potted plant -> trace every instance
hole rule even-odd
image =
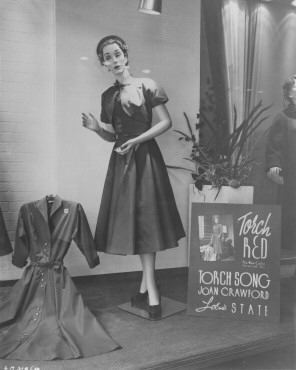
[[[234,125],[232,133],[228,133],[225,129],[228,123],[224,122],[214,124],[208,119],[206,114],[202,108],[197,116],[198,121],[193,129],[189,121],[188,116],[184,112],[185,121],[187,125],[187,133],[179,130],[173,130],[180,135],[179,139],[192,143],[190,156],[184,159],[192,163],[191,168],[179,166],[167,165],[168,168],[185,170],[190,172],[194,181],[194,185],[192,189],[198,189],[199,193],[203,195],[206,190],[215,190],[215,196],[210,196],[211,200],[216,200],[224,185],[231,189],[237,189],[248,184],[249,175],[256,160],[252,156],[255,143],[253,138],[253,134],[258,128],[269,116],[262,116],[271,106],[263,107],[261,100],[238,126],[236,109],[234,106]],[[208,139],[204,140],[201,136],[200,131],[205,125],[211,133]],[[250,202],[243,198],[239,195],[240,202]],[[229,201],[226,197],[225,203]]]

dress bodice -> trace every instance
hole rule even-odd
[[[23,205],[20,209],[16,234],[15,248],[12,257],[12,263],[19,268],[24,267],[30,258],[30,262],[46,265],[62,264],[65,256],[73,240],[85,257],[90,267],[94,267],[99,264],[99,259],[96,252],[92,236],[84,210],[80,204],[72,201],[63,200],[57,195],[55,199],[50,212],[47,203],[46,197],[38,201],[28,203]]]
[[[142,121],[151,124],[152,120],[152,109],[161,104],[165,104],[168,100],[168,98],[162,87],[160,86],[154,81],[148,78],[133,78],[128,85],[125,85],[124,89],[118,88],[117,84],[113,85],[103,93],[101,99],[101,113],[100,120],[105,123],[112,123],[113,117],[115,117],[114,113],[115,105],[123,110],[129,118],[132,117],[137,121]],[[119,95],[120,95],[121,107],[117,105]],[[121,116],[122,112],[120,110],[119,115]]]
[[[134,116],[129,116],[124,110],[121,103],[120,99],[115,98],[114,107],[112,121],[112,125],[114,129],[117,136],[116,146],[120,146],[129,139],[140,135],[149,129],[152,125],[148,122],[143,120],[139,120]]]
[[[213,225],[213,234],[216,236],[220,236],[220,235],[222,231],[222,225],[220,224],[216,224],[218,225]]]

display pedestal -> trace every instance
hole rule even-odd
[[[144,304],[140,307],[133,307],[130,302],[125,303],[117,307],[120,309],[135,315],[151,321],[161,320],[165,318],[173,315],[182,311],[186,310],[187,306],[186,304],[181,302],[164,297],[161,297],[161,299],[162,313],[160,317],[156,319],[150,319],[147,310],[145,310],[145,304]]]

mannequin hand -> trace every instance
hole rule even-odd
[[[101,128],[98,121],[97,120],[90,112],[88,117],[85,113],[82,113],[82,125],[88,129],[98,132],[101,131]]]
[[[115,150],[118,154],[123,155],[127,154],[131,149],[137,145],[134,139],[130,139],[125,143],[120,146],[120,147],[115,149]]]
[[[277,167],[271,167],[269,170],[268,174],[275,173],[279,175],[281,170],[281,168]]]
[[[282,185],[284,184],[283,178],[280,174],[281,170],[281,168],[277,167],[272,167],[267,174],[267,177],[271,180],[277,184]]]

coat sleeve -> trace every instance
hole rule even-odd
[[[273,167],[278,167],[282,169],[283,164],[282,161],[282,154],[284,130],[283,126],[284,124],[283,119],[279,114],[276,118],[271,127],[269,132],[267,145],[266,150],[266,171]]]
[[[76,244],[82,253],[85,257],[90,268],[93,268],[100,264],[100,260],[95,248],[93,237],[89,226],[88,221],[82,206],[78,203],[77,211],[76,224],[75,233],[73,239]]]
[[[5,225],[4,220],[1,209],[0,207],[0,256],[3,256],[11,253],[12,251],[11,243],[10,242]]]
[[[19,213],[16,231],[15,240],[15,245],[14,250],[12,256],[12,264],[20,268],[24,267],[27,263],[27,261],[29,254],[29,240],[27,231],[25,226],[24,217],[24,206],[22,206]]]

